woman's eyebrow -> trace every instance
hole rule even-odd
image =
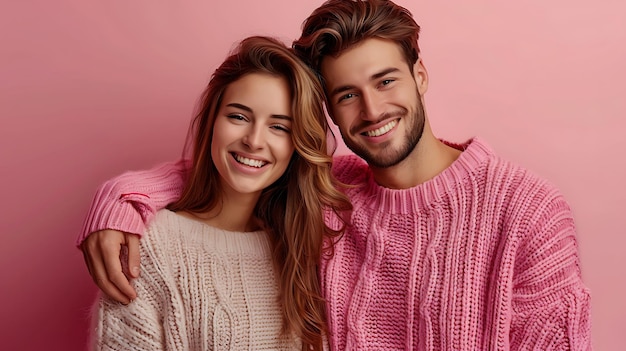
[[[252,113],[253,111],[251,108],[245,105],[238,103],[230,103],[225,106],[232,107],[233,107],[247,111]]]
[[[249,107],[245,105],[238,103],[230,103],[225,106],[241,109],[247,111],[251,113],[255,112]],[[294,120],[292,118],[286,115],[278,114],[273,114],[269,117],[276,119],[286,120],[290,121]]]
[[[285,120],[292,121],[292,118],[288,116],[284,115],[277,114],[273,114],[272,116],[271,114],[271,118]]]

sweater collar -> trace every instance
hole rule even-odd
[[[459,144],[441,140],[448,145],[463,151],[457,159],[447,168],[437,176],[423,183],[409,189],[392,189],[386,188],[376,183],[370,169],[369,173],[366,198],[375,198],[379,200],[370,202],[371,206],[383,207],[387,212],[397,214],[412,213],[423,210],[441,203],[450,196],[454,194],[455,190],[469,178],[475,177],[476,169],[494,155],[491,148],[479,138],[474,138]]]

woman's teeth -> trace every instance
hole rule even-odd
[[[259,168],[265,165],[268,162],[266,162],[259,160],[252,159],[240,156],[236,154],[234,154],[234,159],[235,157],[236,161],[242,164],[252,167]]]

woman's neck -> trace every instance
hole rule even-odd
[[[222,202],[218,203],[214,208],[208,211],[200,213],[193,213],[185,211],[187,216],[205,223],[214,227],[229,231],[242,232],[246,232],[255,231],[260,229],[260,225],[254,214],[254,210],[259,198],[260,194],[250,194],[230,193],[224,192],[222,195]]]

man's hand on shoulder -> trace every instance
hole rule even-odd
[[[140,264],[139,243],[140,237],[134,234],[126,233],[114,230],[101,230],[90,234],[82,243],[81,247],[87,267],[92,278],[98,287],[107,295],[113,299],[124,304],[128,304],[135,299],[137,295],[135,290],[130,283],[130,279],[138,277]],[[127,255],[121,255],[122,251],[127,249]],[[127,259],[127,263],[121,261]]]

